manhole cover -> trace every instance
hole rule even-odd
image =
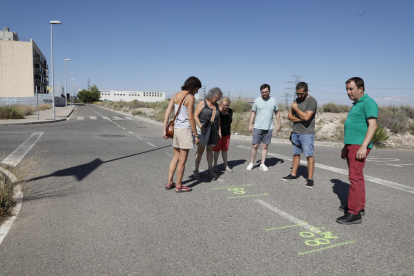
[[[98,135],[101,137],[127,137],[124,135],[118,135],[112,134],[108,134],[106,135]]]

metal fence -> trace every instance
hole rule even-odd
[[[13,105],[27,105],[36,106],[37,100],[39,105],[41,104],[45,104],[46,103],[52,105],[53,101],[52,96],[50,95],[42,95],[42,96],[39,94],[38,100],[36,96],[32,97],[0,97],[0,106]],[[56,107],[65,106],[66,102],[66,99],[61,97],[56,97],[55,95],[55,105]]]

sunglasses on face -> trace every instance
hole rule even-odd
[[[297,96],[301,96],[305,95],[305,93],[296,93]]]

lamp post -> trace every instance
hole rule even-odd
[[[73,90],[71,85],[71,94],[73,94]],[[73,77],[71,76],[75,73],[70,73],[71,77]]]
[[[72,79],[71,81],[72,93],[73,91],[73,81],[75,81],[75,79]]]
[[[67,109],[67,94],[68,96],[67,89],[67,79],[66,66],[66,62],[69,61],[70,61],[70,59],[66,59],[64,60],[65,62],[65,90],[66,98],[65,96],[66,100],[66,104],[65,109]]]
[[[51,63],[52,69],[51,67],[52,75],[52,95],[53,113],[53,120],[55,120],[56,119],[55,108],[54,84],[54,74],[53,57],[53,31],[52,26],[55,25],[61,24],[61,22],[59,21],[50,21],[51,31]]]

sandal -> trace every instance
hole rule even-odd
[[[201,179],[200,178],[200,174],[198,170],[194,170],[194,172],[193,177],[197,180]]]
[[[170,184],[168,183],[167,183],[165,188],[166,190],[170,190],[174,188],[175,188],[176,184],[174,182]]]
[[[193,191],[192,190],[192,189],[186,186],[184,186],[178,187],[178,185],[175,189],[176,193],[187,192]]]
[[[228,172],[232,173],[233,171],[231,168],[227,167],[226,168],[226,172]]]
[[[213,171],[215,170],[209,170],[208,175],[213,178],[219,178],[219,174],[218,176],[216,172]]]

